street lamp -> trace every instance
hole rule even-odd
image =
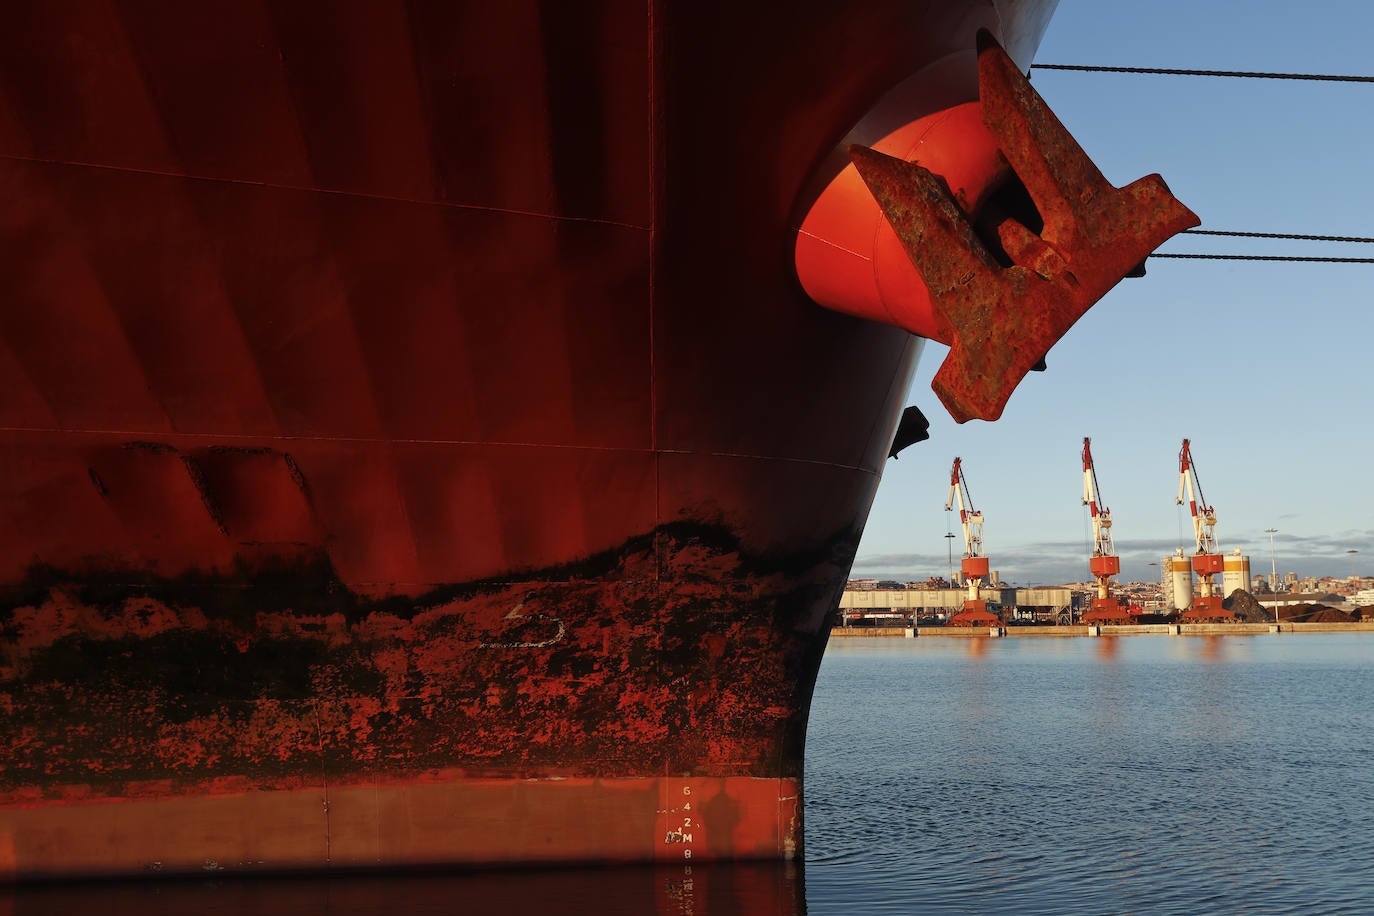
[[[1355,580],[1355,555],[1359,552],[1353,548],[1346,551],[1351,557],[1351,579]]]
[[[1276,570],[1274,539],[1277,529],[1270,528],[1264,530],[1268,533],[1271,543],[1271,571],[1270,588],[1271,594],[1277,596]],[[1279,624],[1279,606],[1277,597],[1275,597],[1274,611],[1275,615],[1275,624]]]

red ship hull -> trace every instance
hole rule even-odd
[[[801,852],[802,759],[811,686],[922,343],[904,331],[821,310],[800,291],[791,262],[795,225],[844,136],[882,93],[938,60],[925,113],[975,98],[974,31],[988,27],[1023,61],[1041,35],[1052,3],[800,3],[769,11],[659,3],[402,4],[22,4],[7,8],[0,48],[0,643],[0,877],[509,863],[792,858]]]

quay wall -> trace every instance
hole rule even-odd
[[[1256,623],[1184,624],[1104,625],[1097,627],[1082,625],[1060,626],[1010,626],[1001,628],[1001,636],[1011,638],[1053,638],[1099,636],[1177,635],[1182,636],[1215,635],[1258,635],[1272,633],[1274,624]],[[917,638],[938,637],[969,638],[990,637],[989,627],[922,626],[918,628],[896,627],[835,627],[831,632],[831,638]],[[1280,634],[1296,634],[1326,632],[1374,632],[1374,620],[1354,622],[1293,623],[1284,621],[1280,627]]]

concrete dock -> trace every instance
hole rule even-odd
[[[1275,633],[1274,623],[1192,624],[1179,624],[1020,626],[1004,626],[1000,628],[1000,636],[1010,638],[1030,637],[1041,638],[1167,635],[1186,636],[1211,635],[1258,635]],[[834,627],[830,638],[989,638],[992,634],[989,627],[922,626],[918,628],[904,627]],[[1297,634],[1327,632],[1374,632],[1374,620],[1346,623],[1293,623],[1285,620],[1278,627],[1278,634]]]

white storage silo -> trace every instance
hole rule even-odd
[[[1223,566],[1221,595],[1225,598],[1230,596],[1233,592],[1239,589],[1249,591],[1251,587],[1251,580],[1250,557],[1241,554],[1239,547],[1233,553],[1225,556]]]
[[[1186,610],[1192,603],[1193,592],[1191,559],[1183,555],[1181,551],[1173,555],[1164,557],[1161,561],[1163,592],[1166,606],[1174,610]]]

